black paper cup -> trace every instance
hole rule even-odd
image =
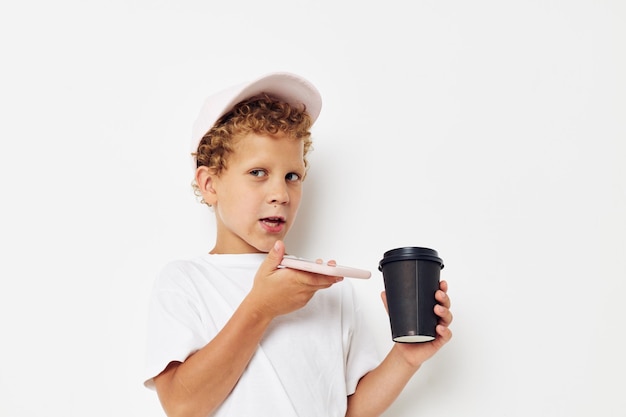
[[[392,337],[393,341],[403,343],[414,343],[431,341],[435,338],[438,316],[433,312],[436,304],[435,293],[439,288],[440,272],[444,265],[436,250],[420,247],[402,247],[385,252],[378,268],[383,273]]]

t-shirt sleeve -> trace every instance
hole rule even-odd
[[[153,378],[161,373],[169,363],[176,361],[183,362],[193,353],[203,347],[206,343],[206,335],[201,334],[202,325],[201,318],[195,305],[195,295],[191,286],[187,285],[185,274],[176,265],[172,264],[163,269],[155,282],[150,300],[147,333],[147,341],[144,385],[149,388],[154,389],[154,383]]]

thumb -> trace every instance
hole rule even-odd
[[[260,268],[268,273],[268,274],[276,269],[281,262],[285,253],[285,245],[281,240],[277,240],[271,250],[268,253],[265,259]]]
[[[388,314],[389,314],[389,311],[387,301],[386,292],[384,291],[382,292],[381,293],[381,298],[385,308]]]

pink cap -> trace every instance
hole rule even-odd
[[[295,74],[282,72],[268,74],[258,79],[233,86],[207,97],[201,110],[193,126],[191,145],[191,152],[195,152],[203,136],[212,128],[219,118],[232,109],[237,103],[254,96],[264,93],[282,100],[292,105],[306,105],[306,111],[314,122],[318,117],[322,106],[321,95],[315,86],[305,79]],[[195,160],[192,167],[195,171]]]

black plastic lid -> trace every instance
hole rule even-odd
[[[382,271],[383,265],[390,262],[406,260],[425,260],[432,261],[440,263],[442,270],[444,266],[443,261],[438,255],[437,251],[433,249],[421,247],[403,247],[390,250],[384,253],[383,258],[379,263],[379,271]]]

